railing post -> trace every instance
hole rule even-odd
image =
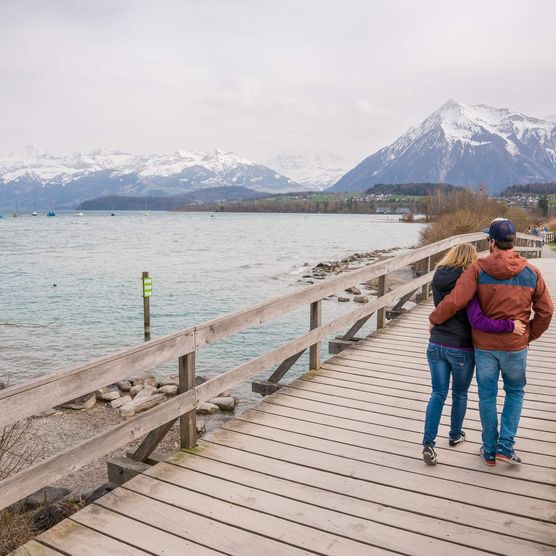
[[[321,325],[322,302],[320,300],[310,304],[310,330],[317,328]],[[320,341],[310,346],[309,365],[310,370],[315,370],[320,368],[320,357],[321,343]]]
[[[423,301],[428,301],[429,297],[430,284],[428,283],[424,285],[423,284],[422,289],[421,296]],[[424,274],[428,274],[430,272],[431,268],[431,258],[430,256],[425,259],[424,260]]]
[[[386,275],[382,275],[378,277],[378,298],[384,296],[386,289]],[[377,329],[384,328],[385,324],[385,308],[381,308],[377,310]]]
[[[179,357],[178,361],[179,371],[179,393],[185,392],[195,387],[195,352],[190,352],[183,356]],[[180,416],[180,448],[191,449],[197,445],[196,416],[196,411],[194,409]]]

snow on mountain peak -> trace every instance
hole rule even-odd
[[[359,191],[377,183],[446,182],[461,185],[485,182],[493,191],[512,184],[556,179],[556,121],[538,119],[507,108],[495,108],[483,104],[467,105],[450,99],[418,125],[411,128],[390,145],[371,155],[345,175],[333,186],[332,191]]]
[[[322,190],[327,188],[334,184],[355,162],[355,160],[347,160],[327,151],[311,152],[284,153],[276,156],[267,161],[267,165],[290,177],[310,190]]]
[[[554,126],[552,122],[531,117],[525,115],[506,108],[495,108],[483,104],[473,105],[467,105],[450,99],[439,109],[432,114],[419,126],[411,129],[411,141],[435,128],[441,128],[444,134],[445,140],[452,145],[457,142],[476,146],[489,144],[493,138],[486,135],[495,135],[505,140],[505,148],[514,156],[519,150],[518,142],[522,141],[527,134],[534,134],[542,140],[549,140]]]
[[[7,182],[25,175],[32,176],[42,180],[67,180],[83,174],[107,170],[126,174],[132,171],[143,177],[159,175],[166,176],[177,174],[192,166],[203,166],[217,173],[241,165],[256,165],[252,161],[239,157],[233,153],[218,149],[208,153],[180,150],[168,155],[136,155],[117,150],[103,149],[96,149],[85,153],[77,152],[64,156],[53,156],[33,146],[29,146],[0,158],[0,178]]]
[[[263,192],[280,193],[305,190],[302,186],[274,170],[241,157],[231,152],[219,149],[211,152],[200,152],[181,150],[161,155],[137,155],[115,150],[97,149],[84,153],[77,152],[64,156],[53,156],[36,149],[26,149],[21,153],[12,153],[6,157],[0,157],[0,186],[19,183],[36,185],[65,186],[86,178],[87,185],[96,183],[97,191],[116,190],[126,194],[149,194],[150,190],[162,194],[178,194],[183,192],[215,187],[240,186]],[[93,193],[96,188],[91,185]]]

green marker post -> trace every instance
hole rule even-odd
[[[149,341],[151,338],[150,305],[150,298],[152,295],[152,278],[150,277],[148,272],[142,272],[142,289],[144,312],[144,337],[145,341]]]

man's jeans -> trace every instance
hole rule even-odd
[[[450,376],[453,376],[452,391],[451,429],[448,437],[454,441],[460,436],[467,407],[467,393],[473,376],[474,366],[474,353],[429,343],[427,357],[431,373],[432,387],[432,393],[427,407],[423,445],[434,445],[444,404],[449,390]]]
[[[526,377],[527,349],[516,351],[482,350],[476,348],[475,353],[477,369],[477,378],[479,398],[479,408],[482,427],[482,434],[483,446],[485,453],[491,455],[497,453],[511,455],[514,450],[514,438],[517,431],[523,403]],[[505,393],[505,400],[501,418],[500,434],[498,430],[497,401],[498,381],[501,371]]]

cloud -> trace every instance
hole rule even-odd
[[[166,152],[181,148],[205,150],[221,147],[253,159],[265,159],[292,149],[329,150],[350,158],[363,158],[397,137],[453,96],[468,104],[480,103],[510,107],[532,116],[556,113],[556,100],[545,92],[556,89],[556,41],[551,24],[556,18],[556,3],[544,1],[492,0],[488,3],[471,0],[462,6],[439,0],[416,3],[412,0],[346,0],[341,3],[330,0],[285,0],[278,2],[247,0],[198,2],[191,0],[82,0],[42,2],[26,0],[3,1],[0,6],[0,119],[4,133],[0,134],[0,153],[30,143],[58,153],[101,147],[121,148],[141,152]]]

